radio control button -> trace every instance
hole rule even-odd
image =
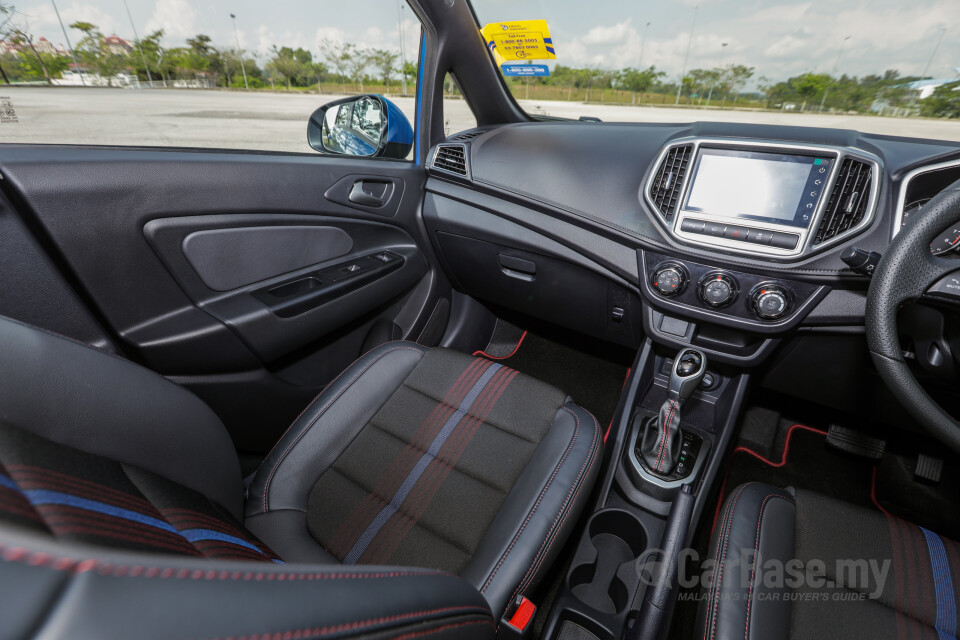
[[[704,233],[705,221],[687,218],[681,222],[681,231],[700,234]]]

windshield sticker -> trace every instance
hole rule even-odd
[[[0,96],[0,124],[8,124],[17,123],[18,119],[11,99],[9,96]]]
[[[549,68],[545,65],[541,64],[502,64],[501,69],[504,76],[529,77],[546,77],[550,76]]]
[[[549,29],[545,20],[526,20],[522,21],[500,22],[487,24],[481,29],[481,33],[487,46],[492,52],[498,66],[502,66],[505,62],[518,61],[547,60],[556,59],[555,51]]]

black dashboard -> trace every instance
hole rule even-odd
[[[575,294],[568,285],[547,295],[550,285],[535,273],[538,261],[556,259],[606,279],[608,284],[580,282],[575,295],[582,298],[583,285],[608,289],[593,302],[582,300],[570,305],[600,304],[605,317],[581,323],[606,336],[616,316],[642,315],[644,332],[676,347],[691,344],[706,348],[722,361],[750,364],[760,361],[777,338],[798,327],[862,328],[868,278],[851,269],[839,256],[851,247],[882,254],[894,234],[937,192],[960,177],[960,143],[888,137],[843,130],[708,123],[684,125],[562,122],[539,122],[472,130],[456,135],[430,150],[425,220],[429,230],[442,234],[437,251],[466,292],[484,297],[483,284],[459,268],[458,255],[469,241],[493,243],[487,259],[496,263],[486,278],[505,277],[539,303],[522,310],[559,318],[558,305]],[[960,228],[947,230],[931,249],[944,254],[960,247]],[[503,267],[503,257],[531,262],[527,273]]]

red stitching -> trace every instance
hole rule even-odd
[[[710,636],[711,640],[714,638],[716,625],[716,617],[715,613],[719,606],[720,594],[720,588],[725,560],[727,554],[730,529],[728,522],[732,523],[733,517],[738,500],[744,489],[752,483],[748,483],[741,486],[734,498],[731,504],[730,508],[723,521],[722,532],[718,539],[717,550],[715,553],[715,560],[720,549],[721,541],[723,542],[723,553],[722,558],[717,568],[713,586],[716,595],[711,600],[710,618],[712,618]],[[706,626],[704,638],[706,638]]]
[[[517,595],[528,585],[532,582],[562,528],[563,524],[570,513],[569,506],[575,503],[576,499],[585,484],[581,481],[591,470],[598,457],[600,428],[599,423],[593,415],[588,412],[594,423],[594,432],[590,447],[590,452],[578,472],[577,481],[568,493],[560,512],[555,519],[547,537],[534,557],[535,567],[533,563],[508,601],[513,602]],[[568,411],[574,413],[565,407],[562,407]]]
[[[576,422],[575,431],[565,452],[560,461],[555,468],[547,483],[542,490],[534,506],[528,513],[526,518],[509,546],[500,559],[493,571],[484,584],[481,593],[485,593],[502,564],[510,553],[530,520],[536,511],[575,443],[578,435],[580,425],[578,416],[565,407],[561,407],[569,412],[574,417]]]
[[[479,624],[486,624],[493,627],[492,621],[488,619],[484,619],[445,625],[431,630],[413,632],[396,637],[392,640],[407,640],[411,638],[429,635],[450,629]]]
[[[363,367],[350,382],[345,385],[316,415],[307,426],[303,428],[294,440],[281,455],[273,467],[264,484],[263,513],[268,513],[268,500],[269,488],[273,477],[286,456],[299,441],[312,427],[332,404],[356,382],[371,366],[390,353],[399,350],[413,350],[419,352],[422,356],[424,352],[421,348],[407,347],[395,347],[380,354],[374,359]],[[353,365],[339,375],[331,384],[335,383],[343,374],[353,366]],[[298,421],[294,422],[288,430]]]
[[[749,640],[749,625],[751,608],[752,592],[756,571],[755,563],[757,555],[759,551],[759,541],[761,525],[764,510],[767,503],[771,498],[779,498],[792,503],[794,502],[781,494],[768,494],[764,499],[758,512],[754,556],[754,566],[751,567],[751,574],[749,584],[748,596],[746,606],[745,640]]]
[[[163,579],[263,581],[301,581],[386,578],[424,576],[447,576],[451,575],[441,571],[411,570],[390,572],[368,573],[335,572],[293,573],[258,571],[233,571],[202,569],[196,569],[115,564],[94,559],[80,560],[27,549],[20,547],[10,547],[0,543],[0,561],[15,562],[78,574],[94,572],[101,576],[158,578]]]
[[[479,607],[446,607],[438,609],[408,613],[328,626],[243,636],[230,636],[218,640],[286,640],[296,638],[301,639],[327,635],[344,631],[362,629],[367,627],[419,617],[455,611],[465,613],[473,611],[487,612]],[[477,624],[483,622],[479,620],[466,623],[460,623],[456,626],[466,624]],[[425,635],[430,630],[418,633]],[[432,631],[440,631],[439,628]]]
[[[669,446],[672,420],[679,405],[678,401],[673,401],[667,415],[664,426],[663,424],[664,434],[661,443],[661,456],[658,460],[657,471],[662,471],[663,464],[669,454]]]

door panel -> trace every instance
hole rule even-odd
[[[288,154],[0,145],[0,187],[16,208],[16,218],[31,231],[32,242],[17,240],[17,251],[57,265],[63,281],[73,283],[74,295],[126,355],[194,390],[220,414],[241,450],[263,452],[317,391],[367,347],[389,339],[419,337],[441,300],[449,297],[449,285],[439,272],[420,223],[424,171],[412,163]],[[0,297],[0,312],[16,317],[31,309],[29,321],[48,327],[56,325],[56,305],[50,304],[50,293],[69,302],[67,292],[31,291],[15,305]],[[352,193],[376,192],[384,204],[373,207],[371,198],[350,199]]]

